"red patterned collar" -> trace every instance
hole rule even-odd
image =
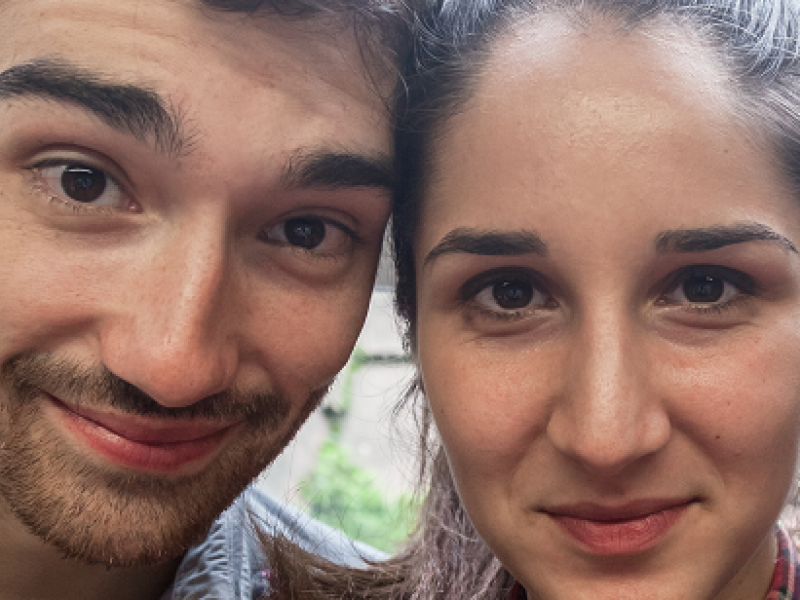
[[[778,554],[775,568],[770,588],[765,600],[798,600],[800,596],[800,568],[798,568],[798,553],[785,528],[779,527],[777,532],[778,548]]]
[[[515,582],[512,588],[509,596],[509,600],[527,600],[527,596],[525,591],[523,587],[517,582]]]

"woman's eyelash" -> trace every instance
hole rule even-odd
[[[714,314],[719,315],[736,308],[752,299],[752,296],[748,294],[738,294],[726,302],[704,305],[696,304],[686,307],[687,310],[704,315],[710,315]]]
[[[482,307],[476,307],[476,309],[480,314],[483,317],[492,319],[496,321],[507,322],[513,322],[521,319],[531,314],[535,309],[532,308],[520,309],[513,311],[498,311],[492,310]]]

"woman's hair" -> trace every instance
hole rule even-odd
[[[697,42],[689,47],[714,58],[735,99],[732,117],[743,122],[782,165],[787,183],[800,198],[800,0],[418,0],[412,26],[415,44],[402,71],[405,93],[400,96],[396,112],[396,154],[398,182],[392,218],[392,231],[397,273],[396,307],[404,323],[407,348],[415,358],[417,312],[414,245],[422,203],[431,177],[435,146],[451,118],[465,108],[489,62],[496,43],[525,21],[544,13],[565,15],[578,27],[590,25],[596,18],[619,26],[620,36],[646,26],[669,24]],[[400,406],[414,412],[419,429],[419,493],[425,495],[417,530],[398,555],[360,571],[339,567],[302,552],[281,540],[268,539],[275,598],[383,599],[402,600],[445,599],[493,599],[505,597],[513,580],[478,535],[462,506],[418,376]]]

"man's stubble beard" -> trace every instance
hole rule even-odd
[[[324,394],[324,389],[311,393],[293,419],[290,401],[275,393],[246,394],[228,393],[209,398],[185,408],[171,409],[162,407],[145,395],[101,368],[89,370],[40,354],[29,354],[5,362],[0,376],[0,497],[17,518],[36,536],[57,548],[66,557],[86,563],[114,566],[137,566],[164,563],[179,556],[205,535],[212,522],[288,443]],[[135,414],[149,414],[169,418],[215,417],[229,421],[233,416],[246,417],[246,423],[200,473],[173,478],[106,467],[89,460],[72,448],[42,414],[42,389],[65,398],[80,397],[82,404],[98,407],[114,406]]]

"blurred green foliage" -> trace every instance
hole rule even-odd
[[[306,510],[315,518],[342,531],[350,537],[387,552],[395,551],[399,544],[408,537],[413,527],[417,512],[410,494],[404,494],[399,497],[388,497],[380,488],[375,476],[355,462],[346,448],[336,443],[335,435],[321,446],[315,468],[300,485],[301,496],[308,505]]]

